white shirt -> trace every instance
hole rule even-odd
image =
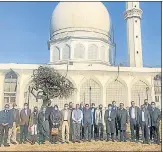
[[[109,117],[110,119],[111,112],[110,110],[109,113]]]
[[[133,106],[131,109],[131,118],[134,119],[135,119],[135,108]]]
[[[65,110],[64,113],[64,120],[68,120],[68,110]]]
[[[27,109],[25,109],[25,113],[27,116]]]
[[[142,121],[144,122],[145,121],[144,112],[143,110],[142,112]]]

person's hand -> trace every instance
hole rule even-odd
[[[5,123],[4,126],[6,126],[10,123]]]
[[[147,127],[150,128],[150,126]]]
[[[108,118],[108,121],[111,121],[111,118]]]

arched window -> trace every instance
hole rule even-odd
[[[126,94],[126,89],[124,85],[119,81],[117,80],[118,81],[114,81],[108,84],[106,88],[106,105],[110,104],[113,102],[111,101],[116,101],[117,105],[118,107],[121,102],[125,104],[123,105],[125,105],[127,93]]]
[[[59,60],[60,60],[60,52],[59,48],[55,47],[54,48],[53,53],[53,57],[54,61]]]
[[[99,84],[95,81],[91,79],[88,80],[84,83],[82,85],[80,89],[80,102],[83,102],[84,104],[88,103],[87,104],[95,103],[96,107],[97,106],[100,104],[101,98],[101,88]]]
[[[83,45],[78,43],[79,44],[76,44],[74,51],[74,57],[77,58],[84,59],[85,55],[85,49]]]
[[[144,104],[144,100],[147,99],[149,100],[147,101],[151,101],[152,100],[151,95],[151,89],[146,83],[141,80],[137,81],[132,87],[131,92],[131,100],[134,101],[136,102],[134,103],[138,106],[142,106],[140,105]]]
[[[98,47],[95,45],[89,45],[88,50],[88,59],[96,60],[98,56]]]
[[[104,61],[105,61],[105,53],[106,49],[103,45],[100,49],[101,60]]]
[[[11,72],[9,72],[5,75],[4,86],[4,102],[7,103],[16,103],[16,99],[17,85],[17,78],[18,78],[16,73],[12,70],[9,71]]]
[[[62,55],[62,59],[70,59],[70,47],[66,45],[65,45],[63,49]]]

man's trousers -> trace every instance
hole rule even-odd
[[[101,123],[100,122],[97,126],[97,138],[101,140],[102,139],[103,139],[104,125]]]
[[[9,130],[9,126],[7,124],[6,126],[0,125],[0,145],[3,144],[5,144],[3,145],[7,144],[8,134]]]
[[[13,122],[13,125],[10,129],[9,127],[8,140],[9,145],[11,142],[16,142],[17,143],[16,139],[17,133],[16,122]]]
[[[149,142],[149,128],[146,124],[145,122],[142,122],[141,128],[142,132],[142,138],[143,142],[146,142],[144,141]]]
[[[64,143],[66,138],[66,141],[69,141],[69,136],[70,130],[69,132],[70,128],[68,122],[69,121],[63,121],[62,126],[62,140]]]
[[[76,141],[79,141],[80,139],[80,130],[81,124],[79,123],[73,123],[73,133],[74,133],[73,137],[74,139],[72,140]]]
[[[127,139],[126,134],[126,130],[120,130],[120,141],[126,141],[126,137]]]
[[[136,139],[138,142],[139,138],[139,125],[136,121],[135,119],[131,119],[130,122],[131,138],[131,140],[135,140],[134,130],[135,132],[136,130]]]
[[[85,124],[84,125],[84,139],[87,140],[85,139],[91,140],[91,124],[87,123]],[[87,132],[88,132],[88,133],[87,134]],[[87,135],[88,135],[88,136],[87,137]]]
[[[27,141],[28,131],[28,125],[26,124],[24,125],[20,125],[20,142]]]

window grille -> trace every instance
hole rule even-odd
[[[100,49],[101,56],[101,60],[104,61],[105,61],[105,50],[106,50],[104,46],[103,45]]]
[[[90,45],[88,48],[88,59],[96,60],[98,55],[98,47],[95,45]]]
[[[84,84],[83,83],[80,89],[80,102],[83,102],[84,104],[88,103],[87,104],[95,103],[96,106],[99,106],[97,105],[102,104],[101,97],[101,89],[98,83],[95,81],[91,79],[87,80]]]
[[[54,47],[53,54],[53,58],[56,62],[56,60],[60,60],[60,50],[56,47]]]
[[[132,87],[131,92],[131,100],[134,101],[136,102],[134,103],[138,106],[142,106],[140,105],[144,104],[144,100],[147,99],[148,99],[149,103],[150,102],[152,101],[151,94],[151,89],[147,84],[142,81],[139,80],[139,81],[135,83]]]
[[[75,58],[79,58],[84,59],[85,55],[85,49],[83,45],[81,44],[76,44],[74,51],[74,56]]]
[[[119,105],[121,102],[124,103],[124,106],[126,101],[125,99],[127,98],[124,98],[128,95],[126,94],[126,90],[125,86],[120,82],[118,81],[114,81],[109,84],[108,85],[106,89],[106,105],[111,104],[112,104],[112,101],[116,101],[117,106],[119,106]]]
[[[70,59],[70,47],[66,45],[67,46],[64,46],[62,54],[62,59]]]

